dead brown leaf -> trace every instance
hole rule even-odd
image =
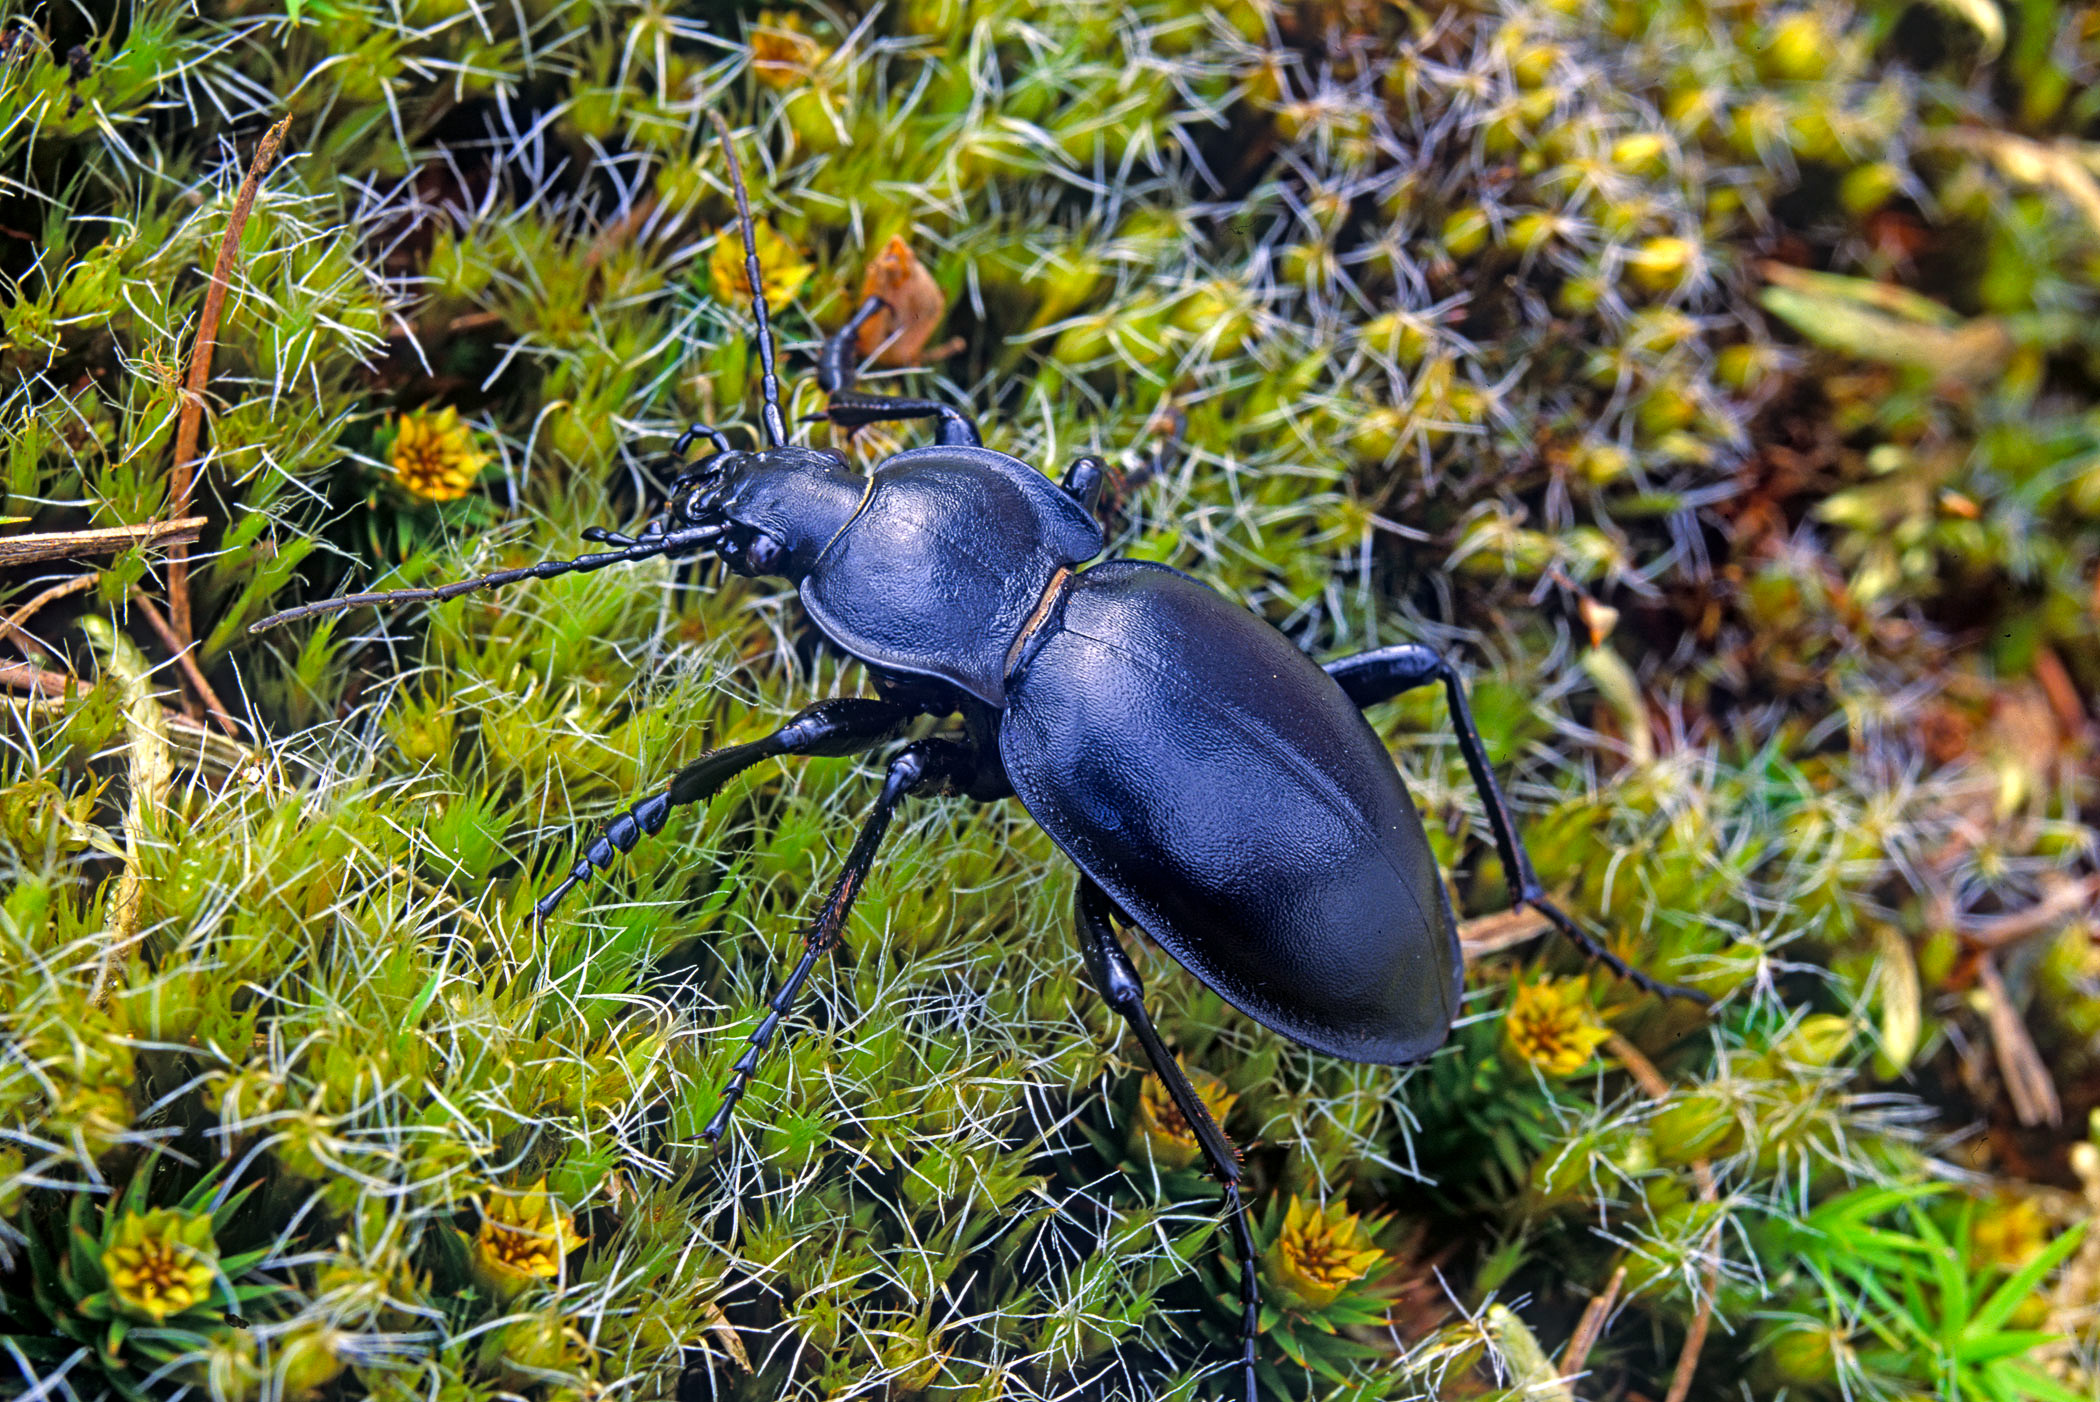
[[[887,304],[860,327],[856,346],[862,359],[874,358],[878,364],[891,367],[917,366],[926,346],[945,315],[946,299],[938,284],[901,237],[893,236],[866,270],[861,297],[878,296]]]

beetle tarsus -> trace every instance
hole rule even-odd
[[[695,423],[684,430],[674,441],[670,449],[670,455],[682,459],[693,442],[703,436],[709,438],[717,453],[729,453],[733,448],[726,435],[720,430],[711,426]]]
[[[1575,944],[1590,958],[1605,965],[1620,977],[1634,984],[1643,991],[1667,999],[1680,999],[1711,1008],[1713,1001],[1711,996],[1696,989],[1661,981],[1632,965],[1612,951],[1599,939],[1540,893],[1528,893],[1520,903],[1529,906],[1547,919],[1561,935]]]
[[[929,418],[937,419],[936,439],[942,445],[979,446],[982,439],[974,423],[954,407],[934,400],[905,397],[890,397],[853,392],[858,376],[858,332],[876,312],[889,308],[883,299],[872,294],[865,298],[848,321],[825,341],[818,359],[818,382],[830,398],[824,410],[807,418],[826,420],[849,430],[874,423]]]
[[[944,446],[981,446],[981,437],[974,423],[952,406],[936,400],[887,396],[841,391],[833,395],[823,414],[828,421],[849,429],[879,423],[931,418],[937,420],[935,441]]]
[[[534,906],[534,919],[543,920],[550,916],[571,890],[589,879],[595,871],[608,870],[621,854],[631,851],[643,834],[653,835],[661,830],[673,805],[668,794],[658,794],[611,820],[605,833],[591,843],[562,882]]]
[[[762,1054],[792,1009],[803,985],[816,963],[837,944],[856,896],[871,869],[876,852],[902,799],[908,794],[966,782],[976,764],[965,747],[948,741],[922,740],[909,745],[890,761],[881,791],[849,854],[842,872],[806,934],[804,951],[796,966],[767,1002],[767,1013],[749,1035],[746,1048],[733,1065],[717,1109],[702,1132],[711,1147],[718,1144],[754,1074]]]
[[[1257,1257],[1237,1181],[1226,1181],[1221,1210],[1232,1231],[1235,1251],[1240,1265],[1242,1319],[1242,1343],[1239,1364],[1247,1402],[1260,1402],[1256,1377],[1255,1337],[1259,1327],[1260,1296],[1255,1264]]]

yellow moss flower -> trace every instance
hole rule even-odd
[[[793,245],[764,222],[754,222],[754,237],[763,275],[765,294],[770,308],[776,311],[790,304],[815,269]],[[716,299],[748,306],[752,300],[751,285],[746,272],[743,240],[739,228],[734,223],[722,229],[709,254],[710,279]]]
[[[1156,1075],[1149,1075],[1141,1083],[1136,1119],[1139,1140],[1149,1148],[1151,1157],[1161,1168],[1174,1169],[1188,1166],[1200,1158],[1201,1150],[1197,1138],[1163,1083]],[[1220,1126],[1237,1099],[1217,1077],[1199,1070],[1187,1073],[1200,1102]]]
[[[216,1274],[217,1254],[210,1216],[160,1208],[143,1215],[129,1211],[120,1218],[101,1259],[115,1310],[131,1319],[159,1324],[208,1300]]]
[[[833,52],[808,33],[802,16],[789,12],[762,10],[748,31],[752,72],[760,82],[777,89],[799,88],[812,80],[814,70]]]
[[[2021,1269],[2044,1249],[2052,1235],[2048,1219],[2032,1198],[2000,1194],[1984,1204],[1973,1219],[1970,1237],[1970,1254],[1974,1265],[1981,1267],[1995,1266],[2011,1273]]]
[[[483,1209],[483,1221],[471,1248],[474,1278],[500,1298],[508,1299],[525,1291],[540,1280],[558,1276],[565,1256],[586,1239],[576,1236],[572,1218],[547,1193],[544,1177],[523,1193],[497,1192]]]
[[[1689,240],[1672,236],[1656,236],[1647,240],[1626,259],[1625,267],[1633,282],[1651,292],[1663,292],[1675,287],[1695,265],[1700,255],[1698,246]]]
[[[1368,1229],[1340,1201],[1323,1207],[1306,1204],[1293,1194],[1281,1232],[1263,1257],[1264,1273],[1273,1283],[1312,1309],[1323,1309],[1335,1302],[1350,1283],[1362,1278],[1386,1259],[1385,1253],[1370,1242]]]
[[[400,416],[391,461],[396,478],[407,491],[427,501],[442,502],[460,499],[473,487],[492,458],[477,449],[471,427],[460,422],[456,410],[449,406],[435,412],[417,411]]]
[[[1546,979],[1518,985],[1505,1021],[1505,1045],[1517,1057],[1550,1076],[1565,1077],[1582,1069],[1610,1034],[1588,1002],[1585,977],[1565,980]]]

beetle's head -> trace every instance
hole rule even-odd
[[[835,451],[787,445],[747,451],[729,449],[700,460],[675,480],[663,514],[644,531],[645,537],[682,531],[719,530],[710,548],[736,573],[799,579],[856,511],[868,483]]]

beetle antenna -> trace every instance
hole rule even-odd
[[[589,554],[566,560],[551,560],[431,587],[416,587],[341,596],[287,609],[250,624],[249,633],[257,633],[304,618],[366,606],[405,602],[448,600],[478,590],[494,588],[523,580],[550,578],[573,572],[588,572],[631,561],[636,561],[712,544],[727,528],[726,524],[712,524],[668,533],[662,536],[630,542],[618,550]]]
[[[780,400],[780,391],[775,362],[775,349],[769,321],[769,310],[764,292],[762,268],[756,250],[754,223],[748,197],[728,125],[718,111],[711,115],[718,130],[729,169],[739,216],[740,231],[745,253],[746,275],[752,292],[757,331],[756,338],[762,373],[762,420],[771,447],[786,446],[787,436]]]

